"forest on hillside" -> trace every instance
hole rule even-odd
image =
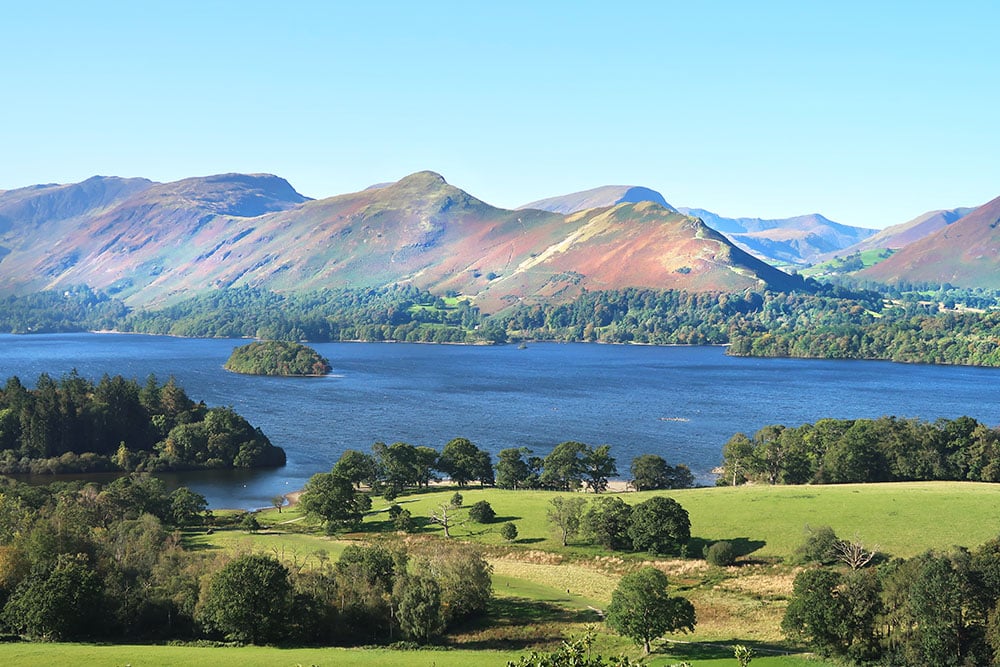
[[[407,284],[373,288],[328,289],[286,294],[245,287],[220,290],[156,310],[131,309],[104,294],[84,287],[60,293],[49,292],[0,300],[0,331],[20,333],[108,330],[193,337],[223,337],[294,341],[382,341],[489,344],[529,341],[710,345],[729,345],[729,354],[744,356],[890,360],[897,362],[1000,366],[1000,316],[998,294],[984,290],[959,290],[946,286],[914,285],[877,291],[872,284],[848,288],[811,282],[809,291],[785,293],[772,292],[708,293],[634,288],[584,293],[567,303],[513,304],[490,316],[458,294],[435,295]]]

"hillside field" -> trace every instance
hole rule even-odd
[[[620,494],[632,504],[660,493],[674,498],[690,513],[692,529],[691,559],[657,559],[652,562],[668,573],[673,589],[693,601],[699,618],[696,632],[659,641],[647,664],[662,667],[684,661],[704,667],[734,665],[731,645],[744,642],[757,650],[754,667],[804,667],[828,664],[787,643],[779,628],[794,578],[802,567],[789,563],[808,526],[830,525],[842,537],[860,540],[890,555],[909,557],[930,549],[947,549],[955,545],[972,547],[1000,533],[1000,486],[975,483],[903,483],[870,485],[710,488]],[[493,568],[494,599],[487,619],[457,629],[439,649],[412,651],[375,649],[100,645],[48,643],[0,645],[0,659],[4,664],[147,665],[441,665],[503,665],[534,648],[552,648],[563,638],[582,634],[590,626],[598,629],[595,651],[641,657],[634,645],[603,628],[600,617],[621,575],[650,560],[645,554],[607,552],[577,539],[563,549],[549,527],[545,512],[555,492],[460,488],[464,508],[481,499],[490,502],[499,518],[491,524],[464,523],[451,529],[453,538],[482,543]],[[238,529],[194,530],[185,537],[189,546],[205,553],[266,552],[300,568],[336,560],[347,545],[371,538],[395,538],[384,513],[387,503],[378,498],[362,532],[332,537],[320,534],[296,506],[259,513],[265,529],[254,535]],[[439,505],[450,500],[456,489],[449,486],[403,496],[395,501],[410,511],[420,528],[405,539],[418,548],[443,537],[439,527],[422,521]],[[734,567],[714,567],[697,557],[704,545],[723,538],[734,542],[745,556]],[[519,527],[518,540],[509,545],[498,536],[498,527],[511,520]]]

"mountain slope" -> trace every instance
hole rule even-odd
[[[613,206],[623,203],[638,203],[644,201],[653,202],[669,210],[674,210],[658,191],[639,186],[611,186],[600,187],[584,191],[538,200],[518,207],[518,209],[535,209],[564,214],[570,214],[593,208],[600,208]]]
[[[152,185],[113,206],[60,222],[57,235],[38,236],[0,260],[0,291],[20,292],[85,284],[115,292],[134,305],[167,302],[216,288],[249,284],[287,291],[343,286],[377,286],[406,282],[439,293],[454,290],[474,297],[487,311],[518,300],[566,299],[583,290],[642,287],[700,290],[738,290],[768,286],[779,289],[801,286],[795,279],[745,254],[699,221],[650,202],[625,203],[566,216],[535,209],[513,211],[493,207],[446,183],[437,173],[419,172],[387,186],[320,200],[307,200],[276,176],[231,174]]]
[[[960,287],[1000,289],[1000,203],[1000,196],[933,233],[907,245],[887,259],[858,273],[859,277],[888,282],[901,281],[947,283]]]
[[[740,218],[727,218],[706,210],[680,207],[681,212],[701,219],[712,228],[723,233],[735,243],[752,254],[767,261],[794,264],[807,264],[815,261],[824,254],[834,252],[853,245],[875,233],[874,230],[845,225],[830,220],[819,214],[811,214],[782,219]]]
[[[925,237],[955,222],[976,209],[969,207],[931,211],[923,214],[907,222],[884,228],[873,235],[854,245],[844,249],[840,254],[847,254],[874,249],[891,249],[896,250]]]
[[[139,178],[128,179],[115,177],[95,176],[80,183],[64,185],[52,184],[31,186],[14,190],[0,191],[0,234],[6,233],[14,224],[33,227],[42,223],[64,220],[104,209],[154,185],[152,181]]]

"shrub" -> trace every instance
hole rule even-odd
[[[488,501],[480,500],[469,507],[469,518],[478,523],[489,523],[495,519],[496,513]]]
[[[796,551],[796,560],[801,563],[816,563],[827,565],[837,562],[837,546],[840,541],[831,527],[827,526],[820,526],[814,529],[807,526],[807,536],[804,542]]]
[[[705,548],[704,553],[707,562],[716,566],[726,566],[731,565],[735,562],[737,555],[734,545],[731,542],[725,541],[716,542]]]
[[[513,522],[505,522],[500,529],[500,535],[506,542],[513,542],[518,537],[518,530],[516,526]]]

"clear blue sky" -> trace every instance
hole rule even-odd
[[[493,205],[512,207],[534,199],[609,184],[644,185],[659,190],[674,205],[706,208],[725,215],[772,217],[818,212],[845,223],[878,228],[904,221],[928,209],[981,204],[1000,194],[1000,2],[723,2],[268,2],[37,2],[8,3],[0,17],[0,190],[47,182],[75,182],[95,174],[145,177],[161,181],[228,171],[276,173],[309,197],[332,196],[428,168]]]

